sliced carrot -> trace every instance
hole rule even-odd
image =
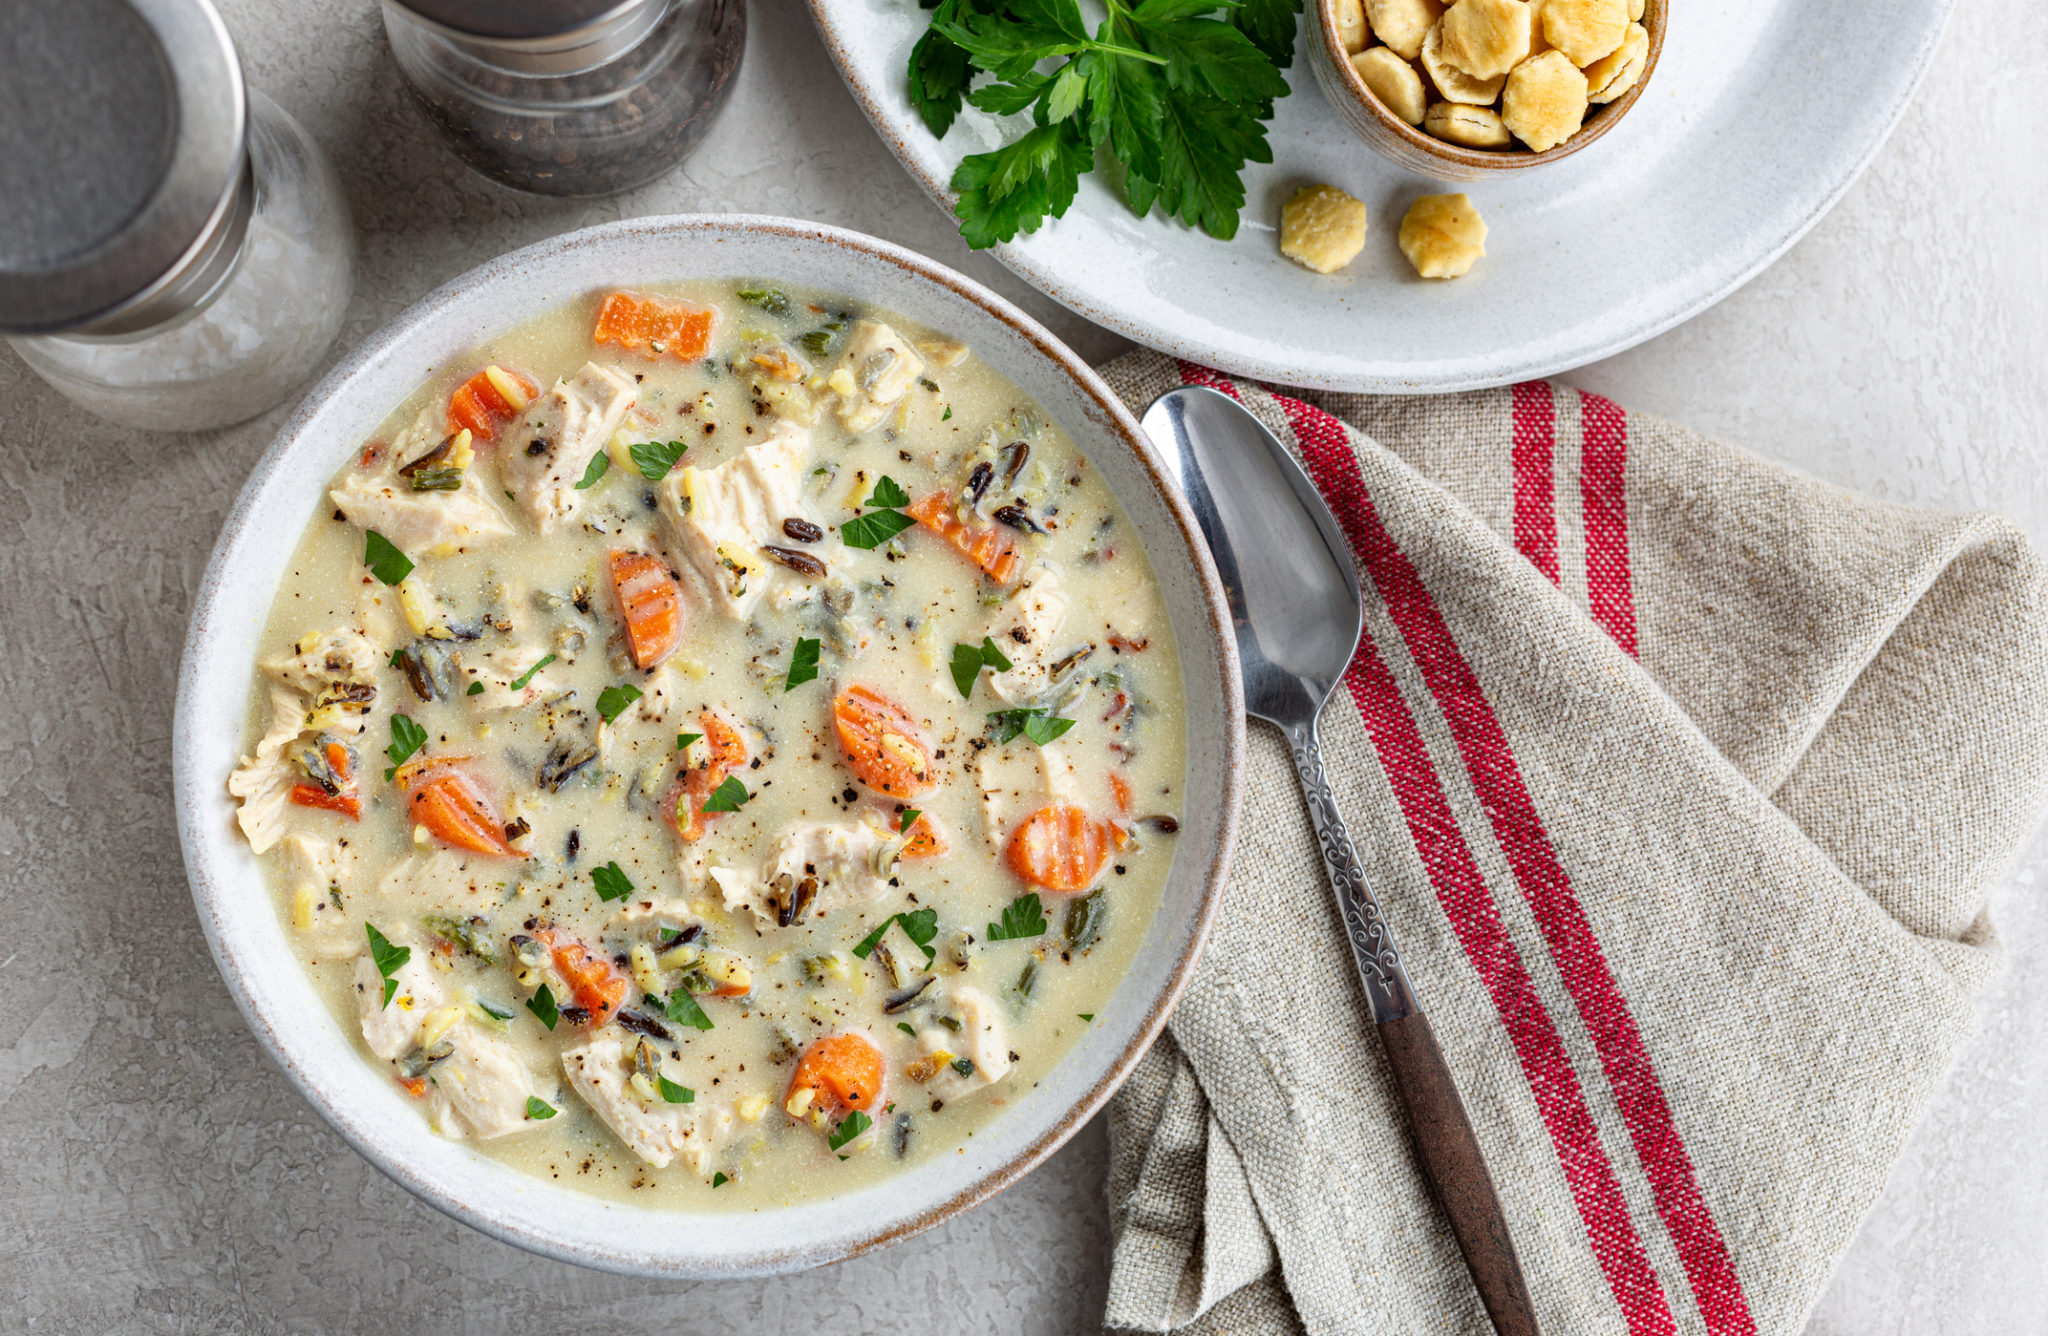
[[[879,1099],[883,1080],[883,1058],[879,1049],[867,1039],[855,1033],[837,1033],[816,1039],[803,1051],[793,1075],[786,1100],[804,1090],[813,1091],[813,1107],[820,1105],[839,1110],[872,1110]]]
[[[522,374],[491,367],[478,372],[458,387],[451,396],[448,417],[448,427],[451,432],[468,429],[477,440],[489,442],[495,439],[499,425],[517,416],[539,394],[538,385]],[[524,391],[524,402],[515,402],[507,397],[496,378],[490,373],[494,370]]]
[[[929,530],[943,538],[999,583],[1008,583],[1015,574],[1019,563],[1016,541],[1006,529],[996,525],[971,526],[954,515],[949,494],[940,490],[925,497],[909,507],[908,513]]]
[[[424,1098],[428,1082],[422,1077],[397,1077],[397,1082],[410,1096],[416,1099]]]
[[[854,685],[840,692],[833,702],[834,723],[845,761],[861,780],[876,791],[898,799],[908,799],[932,788],[930,754],[915,723],[901,706],[865,686]]]
[[[360,820],[361,801],[352,771],[352,766],[347,747],[338,741],[330,741],[323,749],[325,760],[341,787],[332,792],[321,784],[299,783],[290,790],[288,797],[291,804],[337,812],[355,820]]]
[[[684,607],[680,585],[662,562],[644,553],[616,550],[609,553],[609,570],[634,665],[644,670],[654,667],[676,650],[682,636]]]
[[[949,846],[939,833],[928,815],[920,814],[910,827],[907,840],[899,856],[907,860],[935,857],[948,852]]]
[[[623,1002],[627,989],[626,980],[600,955],[594,955],[580,942],[571,939],[558,944],[552,929],[543,928],[535,931],[533,936],[550,947],[555,968],[569,985],[574,1004],[588,1013],[588,1025],[593,1029],[605,1023]]]
[[[1120,772],[1111,771],[1109,778],[1113,796],[1119,815],[1126,815],[1132,810],[1132,795],[1129,783]]]
[[[1084,891],[1094,883],[1106,859],[1111,835],[1108,827],[1090,817],[1084,809],[1070,804],[1053,804],[1037,811],[1014,831],[1007,849],[1007,864],[1021,878],[1045,889],[1067,893]]]
[[[604,297],[593,332],[593,341],[651,355],[670,355],[687,362],[702,359],[708,351],[715,311],[687,303],[666,303],[619,290]]]
[[[521,858],[527,856],[512,846],[505,836],[503,822],[488,797],[463,767],[468,757],[425,759],[401,766],[394,778],[407,799],[410,818],[448,845],[478,853]]]
[[[698,718],[711,754],[710,764],[700,769],[685,769],[670,800],[670,820],[684,841],[695,841],[706,833],[708,821],[723,814],[702,812],[704,803],[732,772],[747,762],[747,749],[742,735],[715,712],[705,711]]]

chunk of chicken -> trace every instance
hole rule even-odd
[[[1009,670],[991,674],[990,686],[1005,702],[1016,705],[1037,695],[1049,685],[1052,664],[1061,656],[1055,640],[1066,617],[1069,599],[1053,566],[1040,564],[999,608],[988,634],[1012,666]]]
[[[650,1166],[663,1168],[680,1155],[693,1171],[702,1173],[712,1151],[731,1134],[732,1111],[701,1096],[691,1104],[648,1103],[630,1087],[636,1043],[616,1029],[605,1029],[582,1045],[564,1050],[561,1061],[573,1089],[626,1146]]]
[[[410,556],[445,555],[459,547],[472,546],[513,532],[473,465],[465,470],[457,491],[419,491],[397,470],[436,447],[446,429],[433,410],[425,411],[419,421],[369,465],[352,470],[329,494],[333,503],[352,524],[374,530]]]
[[[787,545],[782,526],[788,518],[805,518],[802,502],[803,468],[810,445],[810,432],[794,422],[778,419],[765,439],[724,463],[709,469],[687,467],[672,473],[659,490],[659,508],[680,550],[712,591],[716,602],[735,620],[746,621],[759,601],[783,577],[802,579],[774,562],[762,551],[766,545]]]
[[[843,426],[855,435],[875,427],[924,372],[924,362],[910,342],[885,323],[865,318],[857,321],[840,358],[828,379],[828,385],[841,396],[836,412]]]
[[[351,627],[337,627],[303,636],[293,646],[294,653],[262,663],[263,671],[279,682],[309,697],[318,697],[325,688],[341,684],[375,685],[377,671],[387,657],[365,636]]]
[[[361,858],[356,848],[299,831],[285,836],[280,845],[283,878],[290,889],[293,925],[316,950],[332,953],[352,949],[362,935],[360,928],[353,927],[334,899],[333,889],[348,890]]]
[[[550,652],[540,645],[524,644],[484,650],[466,648],[461,651],[457,672],[466,703],[475,708],[497,711],[521,707],[560,694],[565,685],[545,666],[533,671]],[[472,696],[467,694],[470,684],[481,683],[483,689]]]
[[[976,763],[986,832],[992,850],[1003,851],[1018,824],[1049,802],[1080,802],[1081,786],[1079,772],[1058,742],[1039,747],[1019,738],[1006,746],[984,749]]]
[[[451,1139],[489,1139],[530,1129],[538,1124],[527,1116],[528,1098],[537,1097],[552,1103],[553,1089],[543,1087],[509,1042],[466,1020],[458,1022],[445,1036],[454,1044],[453,1052],[433,1065],[429,1072],[428,1114],[434,1130]]]
[[[929,1009],[934,1019],[921,1027],[917,1033],[925,1067],[913,1066],[913,1076],[928,1073],[923,1083],[932,1096],[949,1103],[974,1094],[1004,1079],[1011,1067],[1007,1029],[997,1005],[983,993],[969,986],[955,985],[942,1007]],[[937,1015],[956,1020],[960,1027],[957,1032],[936,1022]]]
[[[397,987],[387,1005],[384,1000],[385,981],[367,948],[357,960],[354,983],[358,995],[361,1029],[367,1045],[376,1056],[388,1060],[398,1059],[418,1047],[422,1026],[429,1014],[450,1002],[444,983],[429,962],[427,950],[417,941],[393,939],[395,945],[410,947],[411,957],[390,976]]]
[[[748,909],[768,927],[780,924],[785,905],[802,905],[802,912],[792,914],[793,922],[846,905],[870,902],[888,893],[888,879],[877,871],[877,856],[898,839],[868,822],[807,824],[789,827],[779,837],[760,871],[713,867],[707,871],[729,909]]]
[[[499,450],[501,480],[542,536],[574,518],[589,492],[576,489],[591,461],[618,429],[636,400],[636,386],[630,375],[595,362],[586,363],[573,378],[560,380],[528,409],[519,423],[505,432]]]
[[[381,880],[377,891],[381,898],[404,903],[415,912],[465,915],[486,910],[502,902],[512,888],[508,861],[439,846],[430,852],[413,852],[395,862]]]
[[[289,794],[301,777],[286,750],[306,731],[306,701],[300,693],[281,685],[273,685],[269,693],[270,721],[253,754],[242,758],[228,778],[229,793],[241,801],[236,818],[254,853],[268,852],[285,834]]]

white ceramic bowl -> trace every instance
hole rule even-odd
[[[1103,1104],[1161,1028],[1190,972],[1218,901],[1235,824],[1243,745],[1238,671],[1225,603],[1195,523],[1133,419],[1102,381],[1039,325],[993,292],[902,248],[832,227],[765,217],[686,215],[602,225],[538,243],[469,272],[418,303],[356,349],[308,397],[255,468],[231,513],[202,582],[182,661],[174,732],[174,772],[181,842],[200,919],[228,989],[268,1052],[337,1131],[395,1181],[459,1220],[535,1252],[614,1271],[682,1278],[725,1277],[790,1271],[854,1255],[926,1228],[994,1194],[1047,1156]],[[1131,971],[1073,1051],[1038,1088],[1024,1093],[959,1155],[936,1158],[915,1172],[824,1202],[742,1214],[659,1211],[603,1201],[506,1168],[466,1144],[437,1138],[389,1080],[381,1080],[302,973],[255,860],[235,830],[225,780],[242,749],[256,644],[284,565],[343,459],[421,380],[491,335],[601,286],[696,277],[769,277],[873,303],[960,338],[1061,422],[1111,485],[1149,550],[1179,642],[1189,708],[1189,760],[1183,823],[1164,899]]]

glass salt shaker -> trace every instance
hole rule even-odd
[[[601,196],[628,190],[668,172],[695,148],[724,104],[744,49],[745,0],[382,0],[387,37],[417,102],[466,164],[488,178],[524,191],[555,196]]]
[[[293,119],[263,95],[246,90],[232,40],[208,0],[10,0],[0,7],[0,66],[10,73],[0,96],[0,331],[25,362],[60,392],[101,418],[145,428],[192,431],[240,422],[277,404],[315,368],[339,331],[352,289],[356,243],[338,183],[319,148]]]

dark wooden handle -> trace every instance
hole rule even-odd
[[[1500,1336],[1539,1336],[1539,1329],[1519,1260],[1486,1164],[1439,1045],[1424,1014],[1417,1012],[1377,1025],[1410,1117],[1414,1141],[1425,1177],[1448,1219],[1489,1317]]]

